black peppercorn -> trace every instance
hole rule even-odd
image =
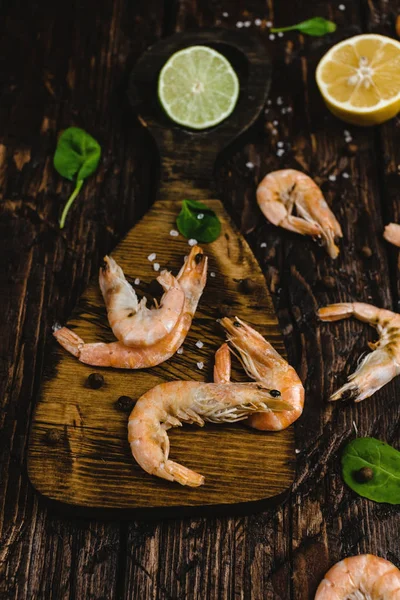
[[[118,398],[118,399],[115,403],[116,408],[121,411],[126,412],[130,412],[135,404],[135,400],[128,396],[122,396]]]
[[[88,385],[93,389],[97,389],[101,388],[104,384],[104,378],[101,374],[97,373],[93,373],[88,376],[87,381]]]
[[[61,432],[56,429],[52,429],[47,431],[45,439],[47,444],[54,446],[55,445],[60,441],[61,437]]]
[[[358,483],[365,483],[372,480],[374,476],[374,473],[372,468],[368,467],[364,467],[355,472],[355,478]]]

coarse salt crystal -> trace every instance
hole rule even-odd
[[[140,280],[139,278],[135,278],[134,283],[135,285],[139,285],[140,284]]]
[[[251,25],[251,21],[245,21],[244,23],[244,27],[250,27]]]
[[[291,113],[293,109],[292,108],[290,105],[288,108],[287,106],[287,112],[290,113]]]
[[[156,253],[150,253],[152,254],[148,255],[147,259],[151,262],[155,260],[156,256]]]
[[[246,163],[246,167],[249,169],[253,169],[254,167],[254,163],[253,163],[250,161]]]
[[[197,365],[198,369],[202,370],[204,366],[204,363],[202,361],[198,361],[200,362],[197,362]]]
[[[274,120],[272,124],[275,126],[276,126],[280,123],[276,120]]]
[[[277,105],[282,105],[283,103],[283,99],[282,97],[278,97],[277,100]]]
[[[278,37],[282,38],[284,35],[284,33],[282,32],[278,32]]]
[[[350,132],[351,131],[346,130],[345,129],[343,133],[345,137],[347,137],[351,135]]]
[[[278,130],[276,129],[274,129],[271,131],[272,135],[277,135],[278,134]]]
[[[276,153],[277,156],[279,157],[283,156],[283,155],[285,152],[285,150],[283,149],[278,149]]]
[[[214,277],[212,278],[216,277],[216,273],[212,271],[210,273],[210,277]]]
[[[261,248],[263,248],[267,247],[267,243],[266,242],[262,242],[260,245]]]
[[[280,141],[277,142],[277,147],[280,148],[284,147],[284,142]]]
[[[243,26],[243,22],[239,21],[236,23],[236,27],[238,28],[242,28]]]
[[[281,114],[286,114],[287,110],[286,108],[282,108],[281,110]]]
[[[270,34],[269,37],[269,38],[271,41],[275,39],[275,35],[274,34]]]
[[[200,213],[197,215],[197,219],[202,220],[204,217],[205,216],[204,213]]]
[[[262,22],[262,20],[258,18],[254,20],[254,22],[256,26],[260,26]]]
[[[153,267],[154,271],[159,271],[160,269],[160,264],[158,263],[153,263]]]
[[[183,347],[181,347],[177,350],[177,354],[182,354],[183,352]]]
[[[295,449],[295,454],[299,454],[300,452],[300,450],[299,449]]]
[[[265,109],[264,113],[265,111],[265,114],[268,114],[270,109]]]
[[[341,4],[338,6],[339,10],[344,11],[346,8],[344,4]]]
[[[267,27],[272,27],[272,22],[271,21],[267,21],[266,24]]]
[[[193,238],[188,240],[188,245],[192,247],[196,245],[197,245],[197,240]]]
[[[227,18],[229,16],[228,12],[223,12],[222,15],[223,17]]]
[[[328,179],[333,182],[336,181],[336,176],[334,175],[329,175]]]
[[[199,340],[200,341],[197,341],[195,345],[199,348],[202,348],[204,344],[203,343],[203,342]]]
[[[343,178],[348,179],[350,177],[349,173],[345,172],[343,172],[342,175]]]
[[[267,101],[267,105],[271,105],[272,104],[272,100],[268,99]]]
[[[175,237],[179,236],[179,232],[178,231],[173,229],[173,230],[170,231],[170,236]]]

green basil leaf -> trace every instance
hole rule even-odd
[[[348,444],[345,448],[342,455],[342,472],[345,483],[358,494],[373,501],[394,504],[400,504],[400,452],[391,446],[375,438],[357,438]],[[359,471],[366,468],[372,469],[373,474],[372,479],[363,482],[359,481]]]
[[[308,35],[313,36],[322,36],[335,31],[336,29],[336,24],[333,22],[325,19],[321,17],[317,17],[298,23],[294,25],[281,28],[271,28],[270,32],[284,32],[288,31],[297,30]]]
[[[60,228],[64,228],[65,219],[71,205],[81,189],[84,180],[94,172],[98,166],[101,155],[101,147],[95,139],[82,129],[75,127],[70,127],[63,132],[59,137],[56,150],[53,161],[54,166],[58,173],[67,179],[76,181],[76,186],[67,203],[60,219]]]
[[[208,243],[216,240],[219,236],[221,232],[221,224],[215,212],[204,204],[193,200],[184,200],[182,204],[182,208],[180,213],[177,218],[177,227],[181,234],[188,239],[193,238],[200,242]]]

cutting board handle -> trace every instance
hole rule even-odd
[[[143,125],[147,127],[157,144],[160,156],[161,174],[158,197],[164,199],[197,198],[215,197],[213,172],[218,155],[244,133],[256,120],[265,104],[269,89],[271,77],[271,65],[269,57],[258,36],[242,32],[219,28],[179,33],[159,41],[148,49],[139,59],[130,76],[128,93],[131,104]],[[240,93],[237,105],[231,116],[214,128],[198,132],[176,125],[167,117],[159,103],[157,93],[157,83],[160,70],[170,56],[175,52],[185,47],[193,45],[207,45],[222,53],[231,63],[239,77],[240,85]]]

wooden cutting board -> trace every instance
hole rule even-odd
[[[168,514],[168,509],[257,503],[283,494],[292,484],[294,467],[294,443],[293,428],[278,433],[258,432],[240,424],[228,426],[208,425],[204,428],[189,426],[170,431],[171,458],[205,475],[205,485],[198,488],[188,488],[150,476],[137,465],[131,455],[127,437],[128,412],[121,409],[120,396],[128,396],[134,400],[157,384],[177,379],[211,381],[215,352],[224,340],[224,334],[216,320],[222,316],[238,316],[256,327],[281,354],[285,352],[277,321],[263,275],[249,247],[230,219],[220,201],[203,199],[204,190],[211,198],[208,169],[224,145],[253,122],[264,104],[268,88],[268,79],[260,84],[260,75],[269,75],[269,62],[263,51],[253,39],[238,37],[235,32],[213,30],[174,36],[156,45],[147,52],[133,73],[134,86],[141,82],[151,90],[151,72],[158,73],[167,56],[180,47],[212,39],[212,45],[232,58],[238,47],[248,60],[247,70],[240,76],[242,106],[219,128],[198,135],[165,123],[149,100],[138,110],[142,122],[149,127],[159,146],[162,158],[161,198],[112,253],[139,294],[151,297],[156,274],[147,256],[155,251],[159,265],[176,274],[190,249],[185,238],[169,236],[184,197],[197,197],[216,211],[222,223],[222,232],[217,241],[202,246],[209,259],[209,274],[207,284],[181,354],[152,369],[133,371],[95,368],[82,364],[54,341],[47,363],[31,429],[28,457],[28,474],[35,488],[47,498],[80,507],[106,509],[152,509],[159,514]],[[67,325],[86,341],[113,341],[96,277],[81,299]],[[106,383],[99,389],[91,389],[86,378],[94,372],[102,374]],[[245,381],[246,376],[234,360],[232,380]],[[131,98],[134,104],[141,94],[131,88]],[[178,140],[186,145],[186,153],[176,145]],[[204,344],[200,349],[196,344],[199,340]]]

